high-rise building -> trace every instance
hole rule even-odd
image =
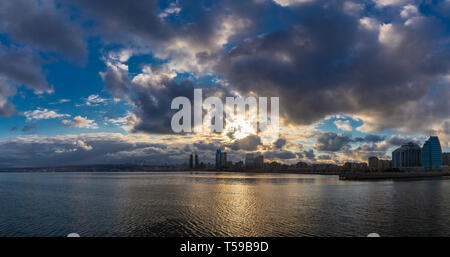
[[[248,168],[252,168],[254,165],[255,160],[254,159],[254,154],[252,153],[247,153],[245,159],[245,166]]]
[[[221,151],[222,150],[218,149],[216,151],[216,169],[219,169],[217,170],[221,169],[221,163],[222,165],[221,158],[222,156]]]
[[[392,161],[388,160],[384,160],[380,159],[379,161],[378,159],[378,170],[384,170],[392,168]]]
[[[264,167],[264,156],[262,155],[260,155],[256,157],[255,162],[255,168],[259,169],[263,169]]]
[[[420,146],[412,142],[410,142],[403,145],[392,152],[392,167],[395,168],[404,168],[419,167],[421,166],[421,162],[422,156],[421,158],[422,151]]]
[[[450,152],[446,153],[442,153],[442,165],[450,166]]]
[[[368,162],[370,171],[371,170],[378,170],[379,159],[376,157],[369,157]]]
[[[200,167],[199,162],[198,156],[199,155],[195,154],[195,168],[198,169]]]
[[[227,166],[227,154],[226,152],[222,152],[221,154],[220,167],[222,168],[226,168]]]
[[[392,163],[390,160],[386,160],[380,159],[376,157],[369,157],[368,161],[369,167],[370,170],[375,171],[383,171],[392,168]]]
[[[439,170],[441,169],[442,161],[442,153],[441,146],[439,140],[437,136],[430,136],[430,138],[424,143],[422,151],[422,164],[425,170]]]
[[[189,169],[193,169],[193,156],[194,155],[190,154],[189,165]]]

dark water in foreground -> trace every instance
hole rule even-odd
[[[450,236],[450,180],[439,179],[401,182],[388,181],[380,182],[340,182],[336,176],[281,174],[256,174],[162,172],[158,173],[0,173],[0,236],[65,236],[73,231],[83,236],[364,236],[375,231],[383,236]]]

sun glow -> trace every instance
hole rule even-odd
[[[243,119],[245,118],[243,117],[237,117],[237,118],[230,121],[227,120],[227,122],[225,128],[222,135],[230,137],[232,139],[241,139],[246,137],[252,134],[257,134],[257,132],[253,126],[252,125],[250,120]]]

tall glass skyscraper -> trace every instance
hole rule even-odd
[[[440,142],[437,136],[430,136],[430,137],[425,143],[423,146],[422,153],[422,166],[423,164],[425,170],[440,170],[442,163],[442,152]]]
[[[217,149],[216,152],[216,168],[217,170],[221,169],[222,165],[222,154],[220,149]]]

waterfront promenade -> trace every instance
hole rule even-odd
[[[417,179],[426,178],[441,177],[445,177],[450,176],[450,171],[414,171],[412,172],[344,172],[339,175],[339,180],[375,180],[398,179]]]

